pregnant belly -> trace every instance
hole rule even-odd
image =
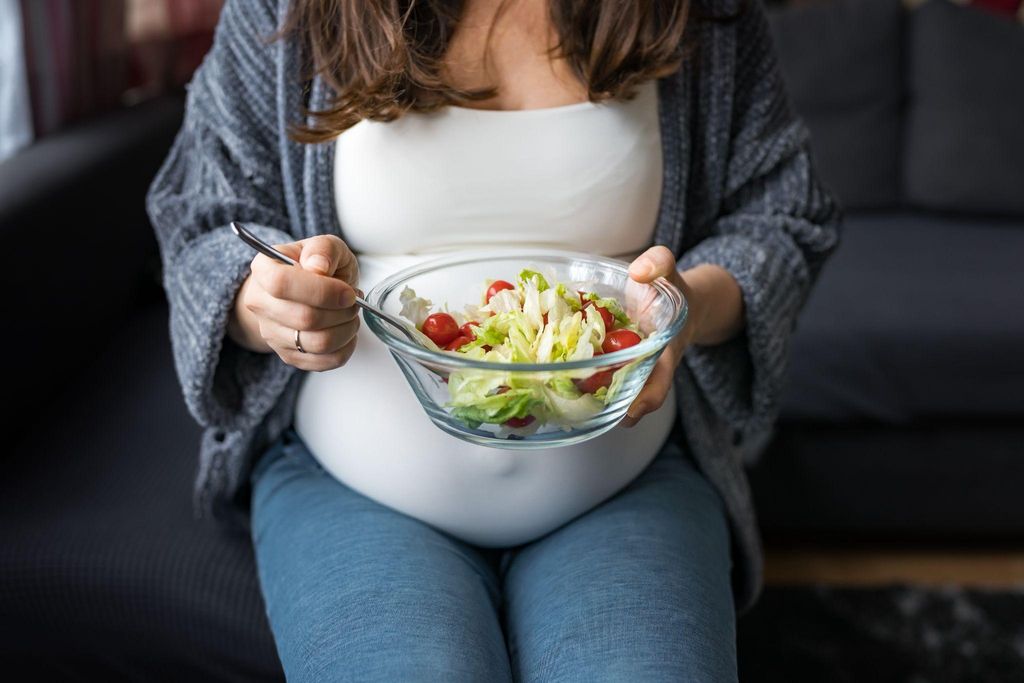
[[[364,324],[358,332],[357,348],[346,366],[326,373],[308,373],[298,395],[294,427],[324,469],[346,485],[368,497],[472,543],[490,547],[508,547],[536,539],[605,500],[638,476],[662,447],[676,417],[674,389],[660,409],[648,415],[633,429],[618,427],[584,443],[555,448],[524,451],[490,448],[462,441],[436,428],[424,411],[386,347]],[[365,266],[360,285],[368,291]]]

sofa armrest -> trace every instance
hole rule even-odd
[[[155,270],[158,259],[154,236],[145,212],[144,196],[180,125],[184,98],[177,94],[126,108],[41,140],[0,164],[0,235],[6,251],[0,279],[8,313],[4,321],[4,356],[10,365],[22,364],[35,372],[7,373],[6,390],[18,408],[9,427],[14,429],[38,411],[71,374],[104,346],[113,330],[120,326],[141,299],[160,295]]]

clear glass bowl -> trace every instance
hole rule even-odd
[[[646,381],[667,343],[681,330],[687,316],[687,304],[680,290],[662,277],[650,284],[634,282],[628,275],[628,264],[617,260],[561,250],[527,249],[519,250],[462,251],[398,271],[375,285],[367,294],[367,301],[398,317],[402,307],[398,297],[406,286],[433,303],[432,311],[439,311],[446,303],[448,310],[461,312],[467,303],[476,303],[487,278],[514,281],[521,270],[528,267],[567,285],[571,290],[596,291],[601,297],[615,297],[624,307],[631,320],[637,323],[645,338],[634,347],[580,361],[548,363],[497,363],[471,359],[454,352],[437,352],[411,342],[405,336],[371,314],[363,317],[368,326],[388,347],[430,419],[442,430],[464,440],[482,445],[510,449],[546,448],[584,441],[608,431],[618,423]],[[602,410],[571,424],[541,424],[539,420],[520,428],[485,422],[473,427],[452,415],[447,379],[452,372],[498,373],[505,378],[548,380],[556,373],[579,381],[599,372],[611,372],[615,379]]]

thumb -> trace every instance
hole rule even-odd
[[[323,275],[332,275],[338,267],[341,253],[339,246],[340,239],[332,235],[322,235],[300,240],[301,250],[299,262],[303,269]]]
[[[633,280],[645,283],[650,282],[659,277],[671,278],[676,272],[676,260],[670,249],[663,245],[656,245],[646,250],[631,263],[629,269],[629,275]]]

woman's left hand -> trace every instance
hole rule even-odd
[[[676,267],[675,257],[667,247],[658,245],[650,248],[634,260],[629,267],[629,276],[637,282],[648,283],[660,277],[664,277],[681,290],[688,304],[688,316],[683,328],[667,346],[653,368],[652,373],[620,423],[623,427],[631,427],[638,423],[642,416],[661,407],[673,383],[676,369],[685,351],[697,334],[701,307],[693,290]]]

